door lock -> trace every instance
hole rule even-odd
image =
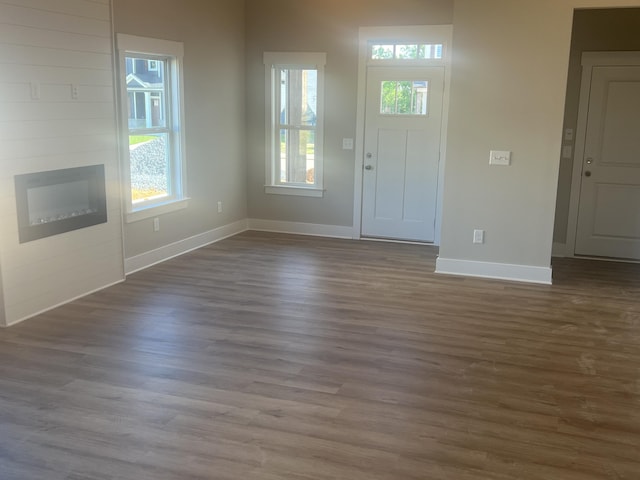
[[[585,171],[585,177],[589,177],[593,174],[592,173],[591,171]]]
[[[373,154],[372,156],[372,153],[369,152],[366,154],[366,158],[370,158],[368,159],[372,158]]]
[[[586,161],[586,163],[590,165],[591,164],[592,164],[594,160],[592,159],[594,158],[588,157]]]
[[[369,171],[373,170],[373,166],[371,165],[366,165],[364,168]]]

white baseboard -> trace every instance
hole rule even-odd
[[[295,222],[278,221],[274,220],[248,219],[248,230],[305,235],[347,239],[352,239],[354,230],[352,226],[342,226],[315,224]]]
[[[126,280],[122,279],[81,294],[67,300],[65,300],[54,305],[46,308],[39,311],[18,319],[7,322],[6,325],[0,324],[0,327],[10,327],[18,324],[42,314],[67,304],[103,290],[113,286],[121,283]]]
[[[125,259],[125,274],[128,275],[189,252],[243,232],[248,229],[246,220],[242,220],[215,229],[207,232],[202,233],[136,256]]]
[[[546,284],[550,285],[552,282],[552,269],[549,267],[538,267],[522,265],[505,264],[451,259],[438,257],[436,264],[436,273],[444,274],[487,278],[529,283]]]
[[[564,257],[568,256],[567,253],[567,245],[564,243],[559,243],[555,242],[553,243],[552,252],[552,257]]]

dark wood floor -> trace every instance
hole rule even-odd
[[[126,282],[0,332],[0,478],[56,480],[232,479],[263,480],[412,480],[622,480],[640,478],[640,266],[572,260],[554,262],[554,287],[433,275],[436,250],[427,247],[300,237],[248,232],[133,275]]]

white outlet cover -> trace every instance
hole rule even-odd
[[[343,138],[343,147],[341,147],[345,150],[353,150],[354,148],[354,142],[353,138]]]
[[[508,166],[511,164],[511,151],[490,150],[490,158],[489,165]]]

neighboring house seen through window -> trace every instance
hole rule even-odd
[[[270,52],[264,54],[265,68],[265,79],[267,84],[266,113],[267,154],[266,163],[266,193],[322,197],[323,193],[323,102],[325,53],[276,53]]]
[[[128,193],[127,211],[127,221],[132,221],[185,207],[184,169],[185,165],[184,146],[182,75],[181,68],[183,48],[181,43],[126,35],[118,35],[118,42],[121,76],[122,105],[123,133],[123,150],[125,181]]]

